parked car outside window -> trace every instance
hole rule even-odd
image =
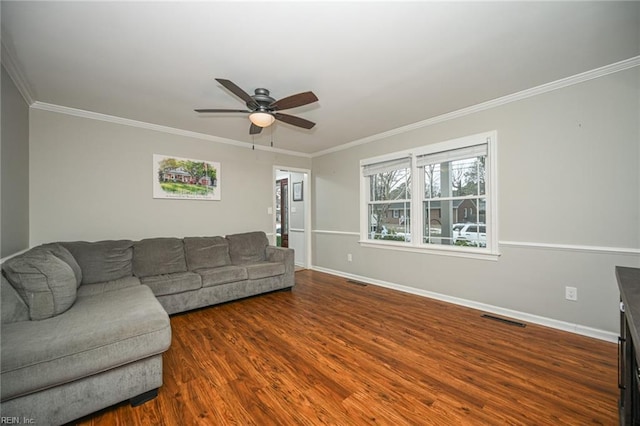
[[[455,224],[453,228],[453,233],[454,243],[457,245],[481,247],[486,247],[486,225],[483,223],[478,224],[474,223],[467,223],[463,224]]]

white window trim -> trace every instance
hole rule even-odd
[[[488,260],[498,260],[499,256],[498,231],[498,198],[497,183],[498,179],[497,168],[497,130],[428,145],[413,149],[361,160],[360,167],[360,246],[365,247],[430,254]],[[488,172],[486,190],[486,222],[490,232],[487,233],[487,248],[430,245],[422,243],[422,232],[423,214],[421,205],[424,191],[424,180],[420,176],[416,160],[418,156],[467,147],[487,143],[487,166]],[[411,236],[421,236],[417,238],[412,237],[412,242],[401,242],[382,240],[372,240],[368,238],[368,179],[362,174],[365,166],[381,162],[394,160],[407,157],[411,158],[412,189],[411,200]]]

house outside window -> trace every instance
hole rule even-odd
[[[361,161],[361,244],[381,248],[398,249],[470,257],[498,259],[497,243],[496,132],[489,132],[421,147],[409,151],[405,151]]]

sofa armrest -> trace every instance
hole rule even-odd
[[[265,252],[267,261],[274,262],[284,263],[285,267],[285,274],[293,274],[295,269],[294,250],[290,248],[285,248],[273,246],[267,246]]]

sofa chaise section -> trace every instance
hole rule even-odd
[[[105,256],[103,263],[96,258],[80,263],[61,245],[40,246],[4,263],[2,282],[1,377],[1,408],[3,416],[32,419],[36,424],[55,425],[62,424],[128,399],[135,403],[153,395],[162,384],[162,353],[168,349],[171,341],[171,330],[168,316],[149,288],[141,285],[136,277],[123,275],[122,266],[127,263],[113,262],[121,255],[127,256],[127,242],[100,242],[100,253]],[[109,281],[90,283],[105,278]]]

